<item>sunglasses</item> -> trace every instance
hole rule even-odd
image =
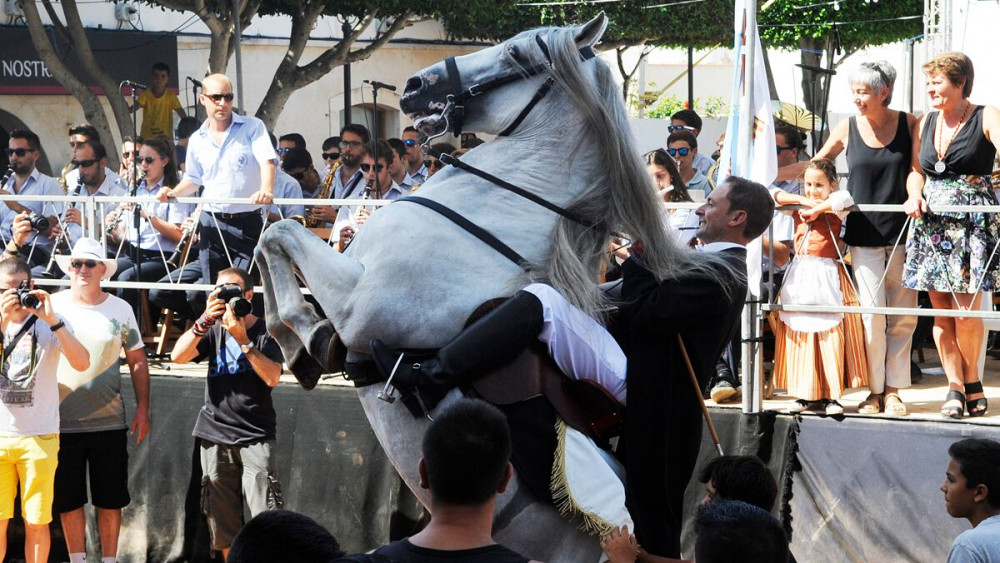
[[[682,156],[687,156],[692,149],[685,147],[681,148],[670,148],[666,149],[668,154],[672,157],[679,155]]]
[[[232,102],[234,98],[234,93],[226,93],[224,94],[203,94],[217,104],[221,103],[224,99],[226,103],[227,102]]]
[[[131,159],[138,156],[138,151],[133,151],[131,152],[123,152],[121,155],[123,159]]]
[[[693,131],[694,129],[693,127],[682,125],[671,125],[667,127],[669,133],[671,133],[683,130]]]
[[[370,171],[373,165],[366,163],[360,163],[360,169],[366,173]],[[381,172],[384,168],[383,163],[374,165],[375,172]]]
[[[287,154],[291,151],[293,147],[286,147],[282,148],[278,148],[276,152],[280,155]]]
[[[342,149],[350,147],[353,148],[358,148],[362,147],[364,143],[360,141],[342,141],[338,144]]]
[[[336,160],[340,159],[341,155],[340,153],[336,153],[332,152],[328,153],[324,151],[321,155],[323,160]]]
[[[137,158],[137,163],[142,163],[151,164],[157,160],[157,158],[149,156],[145,157],[141,157]]]
[[[440,160],[435,159],[433,160],[428,159],[423,161],[424,166],[428,168],[440,169],[443,165]]]
[[[776,146],[776,151],[779,155],[782,151],[787,150],[792,150],[797,147],[785,146]]]
[[[411,139],[404,139],[403,141],[406,147],[411,148],[417,146],[417,140]]]
[[[76,269],[80,269],[84,266],[90,269],[94,269],[98,264],[98,262],[94,260],[73,260],[70,264],[72,268]]]
[[[6,151],[7,156],[9,157],[13,155],[17,155],[18,157],[22,157],[29,152],[33,152],[33,149],[19,148],[7,148]]]
[[[87,168],[93,165],[97,162],[99,162],[95,159],[85,160],[75,160],[75,159],[71,161],[72,167]]]

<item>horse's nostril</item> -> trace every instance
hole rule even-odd
[[[404,91],[409,92],[419,90],[422,86],[422,80],[418,77],[415,76],[408,79],[406,86]]]

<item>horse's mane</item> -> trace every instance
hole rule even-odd
[[[553,232],[553,249],[545,264],[540,264],[537,271],[544,272],[545,281],[560,291],[575,305],[599,319],[607,308],[606,298],[595,282],[613,233],[626,233],[633,241],[640,240],[644,245],[643,261],[658,280],[675,279],[692,274],[733,270],[724,260],[682,248],[664,227],[660,202],[633,139],[619,87],[614,81],[609,66],[599,58],[585,63],[581,59],[575,38],[578,27],[535,30],[524,33],[543,33],[552,63],[549,73],[579,113],[585,130],[601,134],[579,135],[595,145],[602,162],[583,190],[568,209],[592,224],[588,226],[560,217]],[[530,57],[533,65],[546,59],[541,50],[532,40]],[[596,81],[592,80],[585,64],[596,65]]]

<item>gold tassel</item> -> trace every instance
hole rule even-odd
[[[550,478],[550,490],[557,509],[562,516],[568,519],[579,517],[581,521],[579,528],[586,533],[599,538],[609,534],[618,527],[596,514],[584,510],[573,497],[566,474],[566,458],[565,454],[567,426],[561,418],[556,421],[557,446]]]

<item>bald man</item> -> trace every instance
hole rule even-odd
[[[194,194],[199,186],[204,186],[203,198],[241,198],[243,203],[205,204],[202,209],[199,245],[199,260],[203,283],[212,283],[219,271],[232,267],[250,271],[254,250],[263,229],[265,208],[273,201],[275,172],[278,160],[263,122],[256,118],[239,115],[233,111],[233,93],[231,81],[223,74],[214,74],[202,79],[203,91],[198,98],[206,111],[207,119],[190,138],[186,158],[186,172],[181,182],[175,188],[162,188],[156,196],[161,200]],[[204,309],[204,292],[189,294],[189,300],[197,313]]]

